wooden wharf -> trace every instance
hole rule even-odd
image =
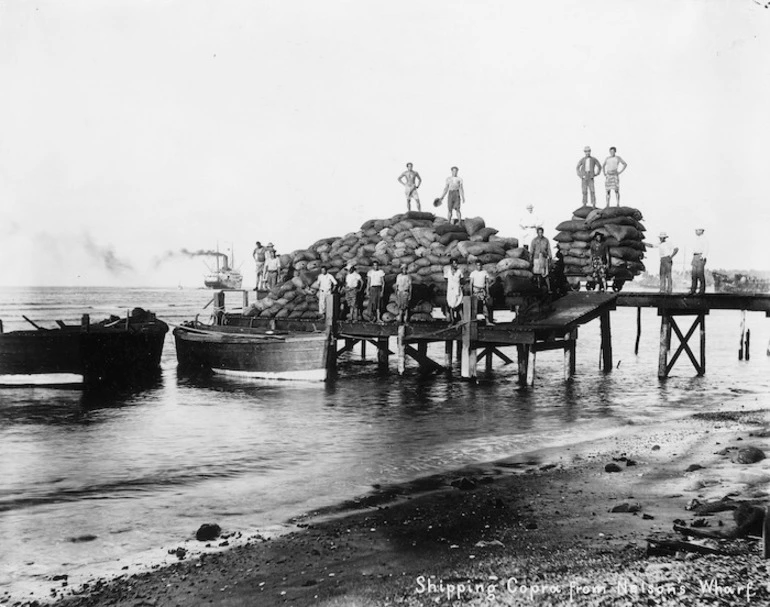
[[[770,295],[714,293],[699,295],[634,292],[608,293],[584,291],[570,293],[550,303],[516,295],[497,302],[496,309],[512,309],[517,313],[513,321],[492,323],[479,319],[477,298],[464,296],[461,321],[450,325],[446,320],[410,323],[356,321],[342,320],[339,294],[329,295],[326,317],[316,321],[285,319],[242,318],[236,323],[244,327],[289,331],[325,331],[329,340],[326,364],[330,377],[336,373],[338,357],[359,345],[365,358],[367,344],[376,348],[378,364],[387,370],[390,355],[396,355],[399,375],[405,372],[407,357],[415,360],[424,372],[450,372],[455,352],[463,378],[475,379],[479,362],[485,361],[486,371],[491,371],[494,357],[499,357],[506,365],[514,362],[501,348],[516,347],[519,380],[522,385],[534,385],[537,353],[557,349],[564,352],[564,379],[569,380],[575,373],[576,348],[579,328],[598,318],[600,322],[601,370],[609,373],[613,367],[611,312],[618,307],[637,307],[637,332],[635,350],[637,354],[641,332],[641,308],[655,307],[661,319],[658,377],[665,379],[682,354],[686,354],[699,376],[706,373],[706,317],[712,309],[743,311],[759,311],[770,317]],[[444,362],[440,363],[428,357],[428,345],[444,342]],[[685,333],[677,322],[682,316],[695,319]],[[690,344],[696,331],[700,340],[697,357]],[[670,357],[672,332],[679,339],[679,345]],[[214,298],[219,300],[215,308],[224,307],[223,292]],[[243,309],[248,306],[248,292],[243,291]],[[391,338],[395,338],[395,353],[391,348]],[[748,332],[745,343],[748,360]],[[745,342],[741,334],[741,354]]]
[[[666,378],[682,353],[686,353],[698,375],[704,375],[706,370],[706,326],[705,319],[711,310],[740,310],[745,321],[745,311],[763,311],[766,317],[770,315],[770,295],[764,294],[730,293],[707,293],[699,295],[658,293],[652,292],[627,292],[617,294],[616,305],[620,307],[637,307],[637,333],[635,350],[637,354],[641,327],[641,307],[656,307],[661,318],[658,373],[659,378]],[[686,333],[681,330],[676,320],[682,317],[688,317],[694,319]],[[697,358],[690,345],[690,341],[697,329],[699,338],[699,350]],[[672,331],[678,337],[679,345],[669,360]],[[745,343],[748,360],[748,340],[742,332],[740,350],[742,355]]]
[[[464,296],[462,320],[454,325],[441,320],[408,324],[390,323],[355,322],[335,319],[331,321],[335,328],[334,337],[345,341],[344,346],[336,351],[335,356],[351,351],[358,343],[365,349],[367,342],[377,348],[379,364],[386,366],[391,352],[389,341],[391,337],[396,337],[397,366],[399,373],[403,373],[407,356],[414,359],[422,369],[432,371],[447,371],[451,368],[453,350],[456,346],[461,369],[461,377],[475,379],[478,362],[485,361],[487,370],[491,370],[493,358],[497,356],[507,364],[515,362],[500,349],[515,346],[517,350],[519,382],[530,386],[534,383],[537,352],[558,349],[564,350],[564,376],[566,380],[574,376],[576,347],[579,326],[599,318],[601,323],[602,345],[602,367],[606,372],[612,369],[612,350],[610,324],[610,313],[615,307],[615,294],[583,292],[571,293],[547,306],[540,314],[523,321],[519,315],[514,321],[489,324],[477,317],[478,302],[474,296]],[[443,365],[427,357],[428,344],[444,342],[445,359]],[[527,301],[522,298],[508,298],[508,303],[520,309]]]

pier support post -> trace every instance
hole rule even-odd
[[[741,361],[744,359],[744,353],[745,335],[746,327],[745,329],[746,311],[742,309],[741,313],[740,332],[739,345],[738,360]]]
[[[529,348],[527,369],[526,372],[526,384],[529,386],[534,386],[535,377],[536,359],[536,348],[533,343]]]
[[[389,337],[380,337],[377,339],[378,349],[377,356],[378,362],[378,366],[382,369],[387,369],[388,365],[389,353]]]
[[[750,329],[747,329],[745,339],[745,360],[748,361],[750,360]],[[2,331],[2,325],[0,322],[0,334]]]
[[[477,355],[475,344],[477,337],[476,304],[477,299],[473,296],[463,296],[463,303],[462,347],[461,366],[461,376],[464,378],[476,378]]]
[[[492,372],[493,352],[493,348],[489,347],[486,355],[485,366],[485,371],[488,375]]]
[[[636,323],[637,327],[637,332],[635,341],[634,354],[638,356],[642,325],[641,322],[641,307],[637,307],[637,319]]]
[[[577,328],[569,333],[565,342],[564,349],[564,375],[565,381],[571,380],[575,373],[576,365],[575,355],[576,355]]]
[[[520,386],[527,385],[529,357],[531,346],[530,344],[518,344],[517,347],[518,369],[518,378]]]
[[[2,320],[0,320],[0,334],[2,334],[4,333],[4,329]]]
[[[659,378],[666,378],[681,354],[686,353],[700,377],[705,374],[705,356],[706,344],[705,317],[708,312],[700,310],[678,310],[674,313],[672,310],[660,309],[661,321],[661,337],[658,374]],[[686,334],[682,333],[676,321],[674,316],[695,316],[695,320]],[[670,338],[672,330],[675,333],[680,343],[670,360],[667,363],[667,356],[670,345]],[[699,329],[700,341],[700,350],[697,358],[690,345],[689,340],[695,333],[696,329]]]
[[[397,332],[397,368],[399,375],[403,375],[405,370],[405,325],[399,324]]]
[[[606,373],[611,371],[613,364],[612,347],[610,321],[610,311],[606,311],[601,314],[600,319],[601,340],[602,358],[602,363],[603,371]]]
[[[453,361],[453,340],[445,340],[445,366],[447,370],[451,372],[451,368]]]
[[[705,314],[701,314],[699,317],[700,325],[700,369],[697,370],[699,375],[705,375],[706,367],[706,341],[705,318]]]
[[[668,377],[668,356],[670,329],[670,318],[665,310],[661,310],[661,321],[660,340],[659,353],[658,376],[660,379]]]
[[[361,357],[361,361],[366,360],[366,349],[367,343],[365,339],[361,339],[361,349],[360,353]]]
[[[89,314],[83,314],[81,318],[81,330],[87,333],[90,329],[90,318]]]
[[[423,360],[427,359],[427,353],[428,343],[424,341],[420,341],[417,345],[417,351],[420,359]],[[423,371],[426,369],[425,365],[420,361],[420,370]]]
[[[338,294],[328,294],[326,302],[325,329],[326,340],[327,342],[325,361],[325,365],[327,379],[336,377],[337,369],[337,341],[335,331],[337,321],[339,317],[340,300]]]

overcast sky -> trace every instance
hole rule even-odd
[[[630,166],[621,177],[622,202],[642,210],[650,236],[666,229],[675,245],[687,248],[695,226],[703,226],[711,242],[710,267],[770,269],[765,240],[770,229],[770,13],[752,0],[594,0],[534,2],[489,1],[280,1],[0,0],[0,253],[4,265],[0,285],[79,285],[200,286],[204,260],[172,257],[156,265],[168,251],[235,246],[236,263],[252,283],[254,240],[273,241],[281,253],[305,247],[320,238],[354,232],[365,220],[405,211],[403,189],[395,180],[410,160],[425,180],[420,193],[426,203],[440,194],[450,166],[457,165],[465,182],[467,216],[479,215],[505,235],[518,236],[518,220],[529,201],[546,221],[546,236],[581,203],[580,184],[574,168],[586,144],[601,161],[612,144]],[[604,177],[596,181],[602,206]]]

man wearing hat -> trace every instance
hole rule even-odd
[[[660,292],[669,294],[672,293],[673,284],[672,275],[673,257],[677,254],[679,249],[667,241],[668,237],[667,232],[661,232],[659,236],[660,243],[658,244],[660,256]]]
[[[596,198],[594,184],[594,178],[600,174],[602,170],[600,161],[591,155],[591,148],[587,145],[584,149],[584,157],[579,160],[576,167],[577,175],[581,179],[582,191],[582,205],[587,206],[587,194],[590,189],[592,207],[596,207]]]
[[[692,263],[691,286],[689,294],[705,294],[705,266],[709,250],[709,245],[707,239],[703,236],[704,228],[698,228],[694,231],[696,235],[692,249],[693,255]]]
[[[531,203],[526,206],[526,211],[521,217],[519,222],[522,232],[522,236],[520,245],[527,250],[531,241],[536,235],[538,228],[542,227],[543,223],[542,219],[534,213],[534,207]]]
[[[266,284],[266,288],[271,289],[277,285],[281,268],[280,258],[278,256],[271,242],[266,247],[265,278]]]

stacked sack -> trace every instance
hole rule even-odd
[[[590,241],[596,232],[602,233],[609,248],[610,258],[609,277],[622,281],[631,280],[646,269],[642,261],[646,247],[643,242],[645,227],[641,224],[642,214],[638,209],[623,206],[598,209],[586,205],[575,211],[571,220],[560,223],[557,227],[558,233],[554,238],[558,248],[564,256],[565,272],[568,276],[591,276]]]
[[[317,280],[322,264],[342,284],[350,266],[355,265],[364,280],[375,259],[386,274],[385,297],[389,294],[401,264],[406,264],[414,286],[410,315],[412,321],[429,320],[433,306],[441,302],[446,292],[445,268],[455,258],[466,273],[472,269],[477,259],[481,261],[485,270],[498,280],[503,291],[510,293],[531,288],[530,264],[515,238],[499,237],[496,229],[487,227],[481,217],[465,219],[461,225],[455,225],[430,213],[413,211],[386,219],[373,219],[364,223],[359,230],[342,236],[322,239],[308,247],[280,257],[286,280],[269,291],[268,295],[252,304],[246,314],[266,318],[318,318]],[[392,295],[382,319],[393,320],[397,312]],[[366,320],[368,303],[365,299],[364,306]]]

